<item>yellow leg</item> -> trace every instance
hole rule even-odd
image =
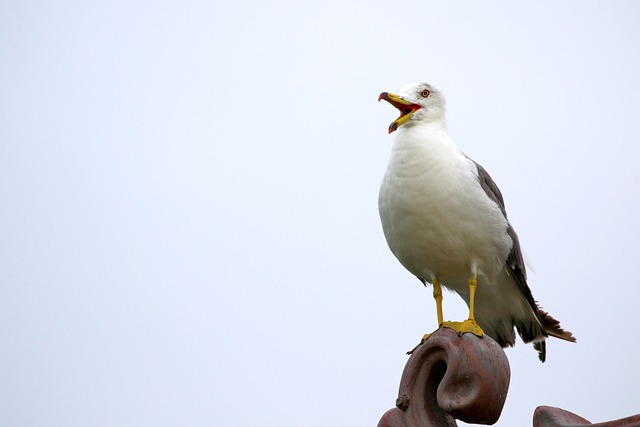
[[[475,322],[474,312],[475,306],[475,293],[477,285],[477,279],[475,274],[474,274],[468,279],[468,284],[470,292],[470,309],[469,316],[468,320]]]
[[[441,325],[452,329],[458,332],[459,336],[465,333],[471,333],[477,336],[482,337],[484,333],[480,326],[476,324],[474,315],[475,303],[475,293],[477,285],[477,278],[474,273],[468,280],[469,292],[470,290],[469,306],[470,310],[468,319],[462,322],[445,322]]]
[[[450,328],[455,330],[460,335],[467,333],[471,333],[479,337],[484,336],[484,333],[480,326],[476,324],[474,315],[475,305],[475,293],[477,285],[477,278],[474,273],[468,280],[469,292],[470,290],[469,306],[470,310],[468,319],[462,322],[444,322],[443,319],[442,298],[443,299],[441,286],[438,279],[434,279],[433,284],[434,288],[433,292],[433,296],[436,302],[438,322],[439,326]],[[433,334],[425,334],[419,344],[413,349],[406,353],[411,354]]]
[[[433,281],[433,285],[434,289],[433,292],[433,296],[436,302],[438,325],[438,326],[442,325],[443,321],[443,314],[442,301],[443,297],[442,294],[442,290],[438,279],[437,278]]]
[[[439,281],[436,277],[433,281],[433,296],[436,302],[437,316],[438,322],[438,326],[441,326],[443,323],[443,313],[442,302],[443,298],[441,286]],[[420,343],[413,349],[406,353],[408,354],[412,354],[414,350],[422,344],[428,339],[431,334],[425,334]]]
[[[442,302],[443,298],[441,286],[439,281],[436,277],[433,281],[433,296],[436,302],[437,316],[438,322],[438,326],[441,326],[443,323],[443,313]],[[427,340],[431,334],[425,334],[422,339],[421,343]]]

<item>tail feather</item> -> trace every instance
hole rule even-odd
[[[572,342],[576,342],[576,339],[570,331],[566,331],[561,328],[559,321],[552,317],[549,313],[544,311],[536,303],[536,314],[542,328],[543,334],[546,336],[550,336]],[[540,361],[544,363],[546,359],[546,343],[544,339],[538,340],[534,339],[533,345],[535,350],[537,350]]]
[[[546,347],[545,338],[550,336],[572,342],[577,342],[572,333],[561,328],[559,321],[554,318],[548,313],[541,309],[536,303],[534,312],[536,317],[529,320],[531,321],[519,322],[514,322],[519,335],[525,343],[533,342],[534,349],[538,351],[538,356],[541,362],[545,362],[546,358]]]
[[[539,359],[542,363],[544,363],[546,359],[546,342],[543,338],[543,340],[535,342],[533,344],[534,349],[538,351],[538,355]]]
[[[576,339],[570,331],[566,331],[560,327],[560,322],[544,311],[538,306],[538,317],[545,333],[550,336],[561,339],[571,342],[576,342]]]

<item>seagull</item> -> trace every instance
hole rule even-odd
[[[386,241],[392,252],[404,267],[425,285],[432,284],[439,326],[452,328],[460,334],[469,333],[482,337],[485,333],[503,347],[515,345],[515,329],[525,343],[532,343],[543,363],[546,358],[545,338],[553,337],[572,342],[576,341],[571,332],[562,329],[559,322],[538,306],[527,283],[526,269],[517,234],[507,218],[503,197],[498,187],[484,168],[465,155],[449,136],[446,123],[445,98],[442,92],[426,82],[406,84],[395,93],[382,92],[377,101],[384,100],[399,110],[400,116],[389,125],[389,134],[397,132],[379,194],[379,212]],[[469,307],[469,318],[462,322],[443,322],[442,287],[459,294]],[[420,343],[429,338],[427,333]]]

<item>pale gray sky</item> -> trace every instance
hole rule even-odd
[[[397,113],[388,105],[376,103],[377,95],[418,79],[431,82],[447,94],[450,133],[468,155],[485,166],[502,189],[510,216],[533,267],[529,282],[536,299],[578,337],[578,344],[549,340],[547,364],[539,364],[535,351],[521,342],[507,351],[513,375],[500,426],[529,425],[536,405],[560,406],[598,423],[640,412],[638,396],[640,338],[634,330],[640,293],[638,284],[640,184],[640,3],[632,1],[436,3],[432,2],[211,2],[185,1],[4,2],[0,7],[0,200],[0,366],[0,426],[372,426],[394,404],[407,350],[436,325],[432,295],[395,260],[385,243],[377,213],[377,192],[393,139],[386,129]],[[467,311],[457,295],[445,294],[445,319],[461,320]]]

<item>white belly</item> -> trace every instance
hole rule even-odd
[[[472,162],[459,152],[453,155],[434,157],[432,153],[409,150],[395,150],[381,186],[379,200],[379,211],[385,236],[391,250],[406,269],[418,277],[431,281],[437,277],[443,285],[464,295],[467,291],[467,280],[472,273],[478,274],[478,281],[491,285],[502,269],[512,245],[511,239],[507,234],[508,223],[498,206],[486,196],[475,175]]]

